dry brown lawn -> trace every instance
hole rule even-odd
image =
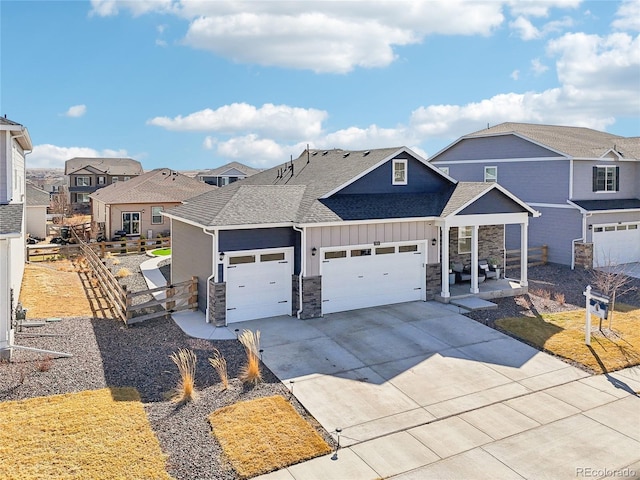
[[[49,478],[82,479],[171,479],[165,469],[165,457],[147,419],[137,391],[131,388],[107,389],[0,403],[0,418],[4,419],[0,433],[0,478],[25,480]]]
[[[544,315],[537,317],[516,317],[497,320],[496,325],[533,345],[559,356],[580,363],[596,373],[605,373],[640,364],[640,307],[634,307],[617,304],[612,323],[612,329],[608,330],[608,320],[603,320],[603,333],[598,330],[599,318],[592,316],[591,348],[585,345],[585,310],[578,310]]]
[[[295,410],[281,395],[240,402],[213,412],[209,418],[215,436],[238,474],[243,478],[248,478],[288,466],[330,452],[330,447],[320,436]]]
[[[22,285],[20,300],[24,308],[28,308],[27,319],[34,318],[93,316],[93,312],[75,264],[67,260],[60,261],[34,264],[26,264]]]

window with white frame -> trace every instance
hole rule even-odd
[[[619,191],[619,167],[615,166],[593,166],[593,185],[592,192],[615,192]]]
[[[79,203],[89,203],[89,193],[77,193],[76,196],[76,202]]]
[[[85,176],[77,176],[75,180],[75,185],[78,186],[89,186],[91,185],[90,178],[91,177]]]
[[[135,235],[140,233],[140,212],[122,212],[122,229],[129,235]]]
[[[406,159],[401,159],[399,160],[393,160],[393,174],[392,185],[407,185],[407,165],[408,163]]]
[[[115,177],[112,177],[112,183],[115,183],[119,181],[119,178],[117,176],[113,176]]]
[[[161,214],[163,210],[163,206],[155,206],[151,208],[151,223],[154,224],[162,224],[163,222],[163,218]]]
[[[463,227],[458,227],[458,253],[460,254],[471,253],[472,235],[473,227],[469,226]]]
[[[438,167],[442,172],[448,175],[449,175],[449,167]]]
[[[105,176],[98,176],[97,179],[97,184],[100,185],[105,185],[106,181],[106,180]]]
[[[128,176],[124,176],[123,179],[123,181],[127,181],[131,178]]]
[[[497,182],[498,168],[497,166],[485,166],[484,169],[484,182]]]

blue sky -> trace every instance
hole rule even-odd
[[[0,1],[1,52],[0,113],[28,127],[35,149],[27,158],[27,167],[63,167],[64,161],[75,156],[127,156],[140,160],[146,170],[163,166],[183,170],[212,168],[234,160],[264,169],[299,155],[305,147],[359,149],[406,145],[425,156],[433,155],[458,137],[506,121],[585,126],[625,136],[640,136],[640,2],[559,0],[539,1],[318,1],[308,0],[276,1],[166,0]]]

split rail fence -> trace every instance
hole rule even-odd
[[[535,247],[528,247],[527,254],[528,261],[527,263],[528,267],[538,266],[547,264],[548,259],[548,246],[546,245]],[[505,255],[505,265],[507,269],[520,269],[520,263],[521,249],[516,249],[514,250],[506,250]]]
[[[89,268],[92,276],[97,280],[99,286],[109,301],[118,317],[128,325],[163,316],[172,313],[189,309],[194,311],[198,306],[198,282],[196,276],[187,281],[174,284],[167,282],[166,286],[135,292],[131,292],[121,285],[105,263],[91,245],[80,241],[77,245]],[[141,303],[134,300],[143,296],[151,296],[152,299]],[[149,309],[158,306],[163,307],[157,311],[148,312]]]
[[[147,239],[125,239],[117,241],[84,243],[101,257],[105,257],[107,253],[142,253],[148,250],[160,248],[168,248],[172,245],[170,237],[163,237],[151,240]],[[52,244],[44,245],[31,245],[27,247],[27,261],[35,262],[55,260],[61,258],[71,258],[81,254],[80,242],[63,245]]]

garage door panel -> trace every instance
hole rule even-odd
[[[245,257],[254,256],[254,261],[246,263],[227,264],[225,279],[227,284],[226,294],[227,308],[227,323],[231,323],[260,318],[291,314],[292,276],[292,263],[288,260],[276,260],[280,258],[292,258],[292,251],[275,253],[270,252],[251,252],[251,255],[244,254]],[[235,257],[244,255],[231,255],[227,263],[232,263]]]
[[[636,262],[640,262],[640,223],[634,224],[593,225],[594,267],[599,267]]]
[[[422,251],[405,251],[400,254],[397,247],[384,246],[372,250],[371,255],[349,256],[338,258],[325,259],[322,264],[322,299],[323,313],[330,313],[374,306],[418,300],[422,299],[423,295],[422,289],[424,272]],[[376,250],[385,253],[376,254]],[[345,247],[348,253],[350,248]]]

